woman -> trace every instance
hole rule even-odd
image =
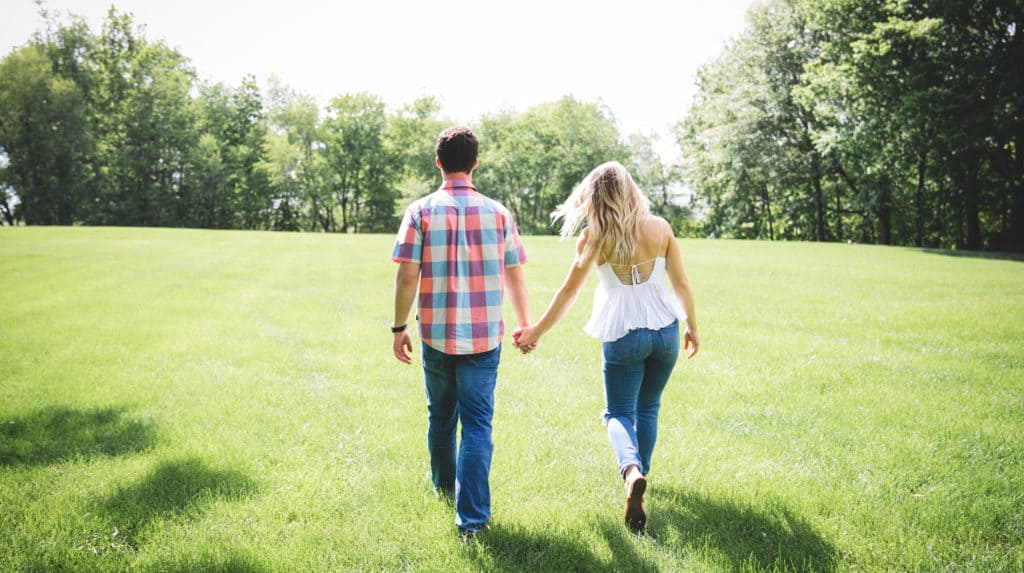
[[[685,321],[684,345],[691,359],[697,352],[699,345],[692,292],[682,266],[679,248],[668,222],[650,213],[648,200],[640,193],[627,170],[617,162],[608,162],[595,168],[552,215],[553,219],[563,218],[562,238],[572,237],[586,219],[586,225],[576,245],[577,255],[562,286],[538,322],[513,333],[515,345],[524,352],[532,351],[540,337],[560,320],[575,301],[592,266],[596,264],[600,280],[591,317],[583,331],[603,341],[603,365],[606,405],[604,416],[608,433],[626,488],[625,522],[633,532],[642,533],[647,519],[642,502],[656,438],[661,395],[679,355],[679,320]],[[663,283],[667,273],[672,291]]]

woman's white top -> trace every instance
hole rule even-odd
[[[682,305],[665,283],[666,258],[658,256],[654,259],[635,264],[630,266],[630,283],[625,283],[618,277],[610,264],[606,263],[597,267],[600,282],[595,292],[594,305],[591,317],[584,329],[587,334],[603,341],[615,341],[634,329],[645,328],[656,330],[666,327],[676,320],[685,322],[687,315]],[[654,265],[650,275],[643,281],[638,268],[653,261]]]

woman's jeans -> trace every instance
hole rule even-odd
[[[493,452],[492,421],[494,410],[494,394],[501,349],[501,345],[490,351],[469,355],[454,355],[443,353],[423,343],[423,361],[428,413],[428,426],[427,439],[430,456],[433,486],[439,491],[449,494],[454,493],[456,508],[456,524],[461,531],[476,531],[485,525],[490,517],[489,471]],[[456,427],[459,420],[462,424],[461,445],[456,446]]]
[[[611,444],[618,462],[621,475],[632,465],[637,465],[644,475],[648,474],[656,440],[660,399],[678,357],[680,345],[678,320],[660,330],[640,329],[633,330],[617,340],[603,343],[603,367],[605,387],[606,409],[603,415]]]

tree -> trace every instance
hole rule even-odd
[[[766,222],[769,236],[937,246],[1023,248],[1024,162],[1018,153],[1021,128],[1022,79],[1013,67],[1024,55],[1020,3],[998,0],[917,3],[898,0],[868,3],[851,0],[773,0],[749,11],[750,27],[718,58],[700,71],[698,96],[687,119],[679,124],[676,134],[685,151],[687,180],[709,208],[706,231],[727,236],[763,236]]]
[[[483,117],[479,130],[483,141],[477,182],[512,211],[521,230],[528,232],[554,233],[549,215],[571,192],[595,166],[614,159],[628,165],[631,151],[620,139],[617,127],[609,111],[595,103],[580,102],[568,96],[558,101],[535,106],[522,113],[507,112]]]
[[[74,222],[83,196],[83,157],[91,146],[86,126],[86,101],[81,89],[72,81],[55,73],[45,52],[39,45],[31,44],[14,51],[0,63],[0,151],[6,155],[8,164],[3,171],[3,183],[15,189],[20,200],[17,213],[27,224],[68,225]],[[5,196],[4,205],[5,218],[12,223],[14,215]]]
[[[263,168],[267,171],[276,208],[274,228],[284,230],[331,230],[334,226],[332,199],[325,183],[328,179],[326,163],[322,151],[324,147],[319,107],[312,97],[295,91],[272,77],[269,91],[267,155]]]
[[[684,156],[684,178],[708,207],[705,228],[706,235],[774,239],[781,229],[783,237],[794,235],[790,227],[779,228],[785,205],[792,211],[799,211],[787,197],[789,188],[795,184],[799,187],[800,155],[787,139],[779,134],[778,120],[773,111],[779,108],[765,70],[754,56],[758,48],[753,38],[742,36],[726,49],[718,60],[700,70],[698,76],[698,95],[686,119],[678,124],[676,131]]]
[[[185,163],[196,143],[195,118],[189,95],[194,79],[194,72],[181,54],[161,43],[149,43],[129,15],[111,9],[89,60],[97,75],[89,87],[90,118],[89,127],[96,140],[96,150],[92,162],[94,176],[88,209],[82,221],[92,224],[144,225],[169,225],[178,223]]]
[[[347,232],[392,230],[397,224],[394,213],[394,202],[398,195],[389,185],[389,180],[401,171],[386,147],[387,116],[384,102],[375,96],[364,92],[336,97],[329,104],[327,117],[324,123],[325,156],[332,173],[331,187],[341,214],[340,231]]]
[[[397,162],[401,175],[397,180],[392,183],[400,201],[395,215],[400,215],[411,201],[432,191],[437,187],[438,170],[435,164],[435,143],[437,137],[447,124],[436,117],[441,107],[435,97],[422,97],[399,109],[397,113],[390,115],[386,140],[387,154]]]
[[[650,200],[652,212],[663,217],[670,223],[677,234],[685,234],[689,232],[692,215],[691,209],[686,205],[682,190],[682,175],[678,165],[666,164],[654,148],[658,139],[656,135],[633,134],[628,139],[631,157],[628,167],[637,185]]]
[[[263,110],[262,97],[254,78],[246,77],[237,89],[220,84],[200,86],[198,102],[198,129],[201,134],[198,152],[192,156],[188,195],[194,206],[192,220],[202,227],[260,229],[271,228],[274,214],[267,169],[258,167],[266,161],[265,143],[268,132]]]

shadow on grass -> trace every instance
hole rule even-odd
[[[767,511],[729,500],[715,500],[675,488],[658,486],[655,492],[658,510],[651,515],[648,524],[648,533],[678,552],[709,553],[724,557],[733,570],[831,571],[836,569],[836,549],[815,532],[809,524],[784,507],[773,506]]]
[[[194,557],[189,557],[173,562],[165,562],[143,569],[155,572],[178,571],[186,571],[192,573],[268,573],[272,570],[252,555],[229,548],[220,549],[215,553],[209,553]]]
[[[918,250],[925,253],[965,258],[975,258],[999,260],[1005,260],[1017,262],[1024,262],[1024,253],[993,251],[976,251],[954,250],[931,248],[919,248]]]
[[[49,464],[78,456],[115,456],[144,450],[154,443],[156,434],[153,423],[141,421],[127,417],[123,408],[112,408],[81,410],[63,407],[42,410],[21,417],[8,420],[0,420],[0,466]]]
[[[197,457],[162,463],[140,481],[127,487],[120,488],[104,499],[97,501],[92,509],[107,519],[112,529],[116,528],[130,547],[137,548],[136,536],[152,521],[157,519],[194,518],[199,516],[208,504],[220,500],[237,500],[255,493],[256,487],[253,481],[238,471],[213,469]]]
[[[497,526],[479,538],[479,544],[488,558],[479,563],[481,569],[507,572],[538,571],[614,572],[621,571],[652,572],[658,570],[651,564],[646,562],[637,554],[634,546],[636,542],[623,526],[609,522],[598,524],[599,529],[607,541],[613,557],[609,562],[592,552],[585,539],[573,539],[570,533],[551,533],[525,530],[521,528]]]

